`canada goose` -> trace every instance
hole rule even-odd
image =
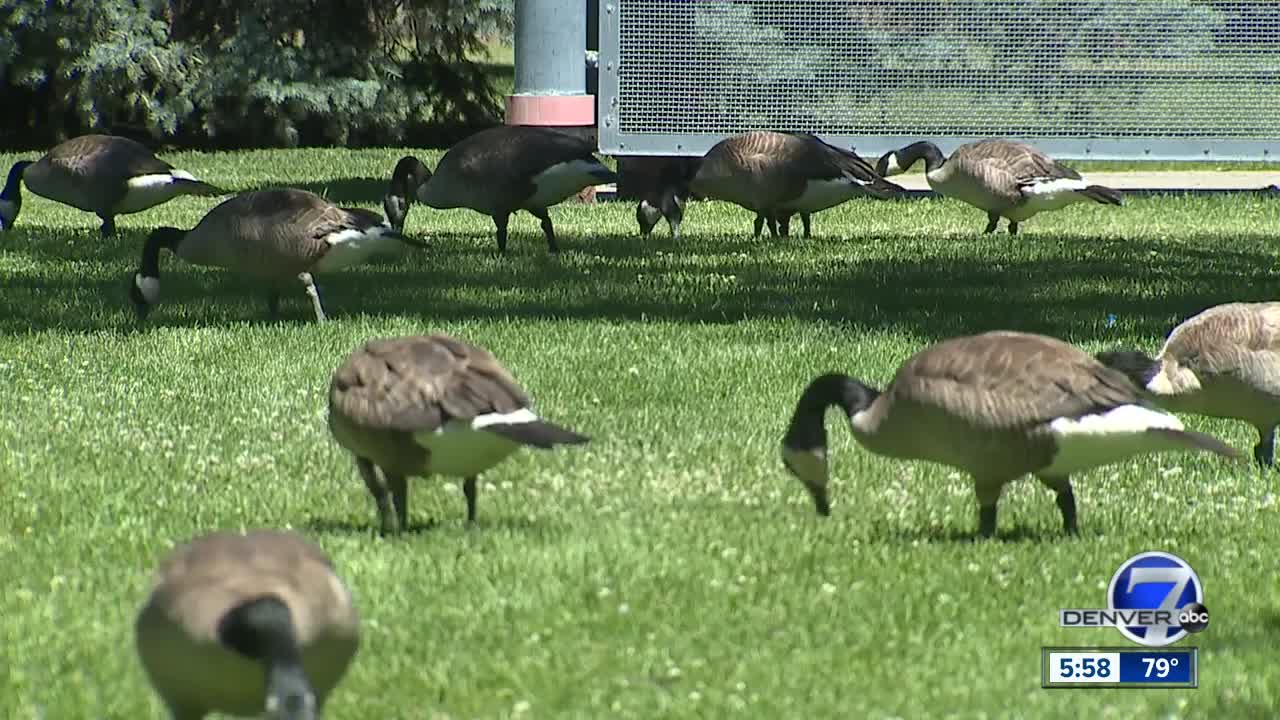
[[[673,158],[667,160],[659,172],[656,184],[641,199],[637,206],[636,217],[642,236],[647,237],[660,219],[666,218],[673,238],[678,240],[684,213],[684,209],[690,194],[689,185],[690,179],[700,164],[700,158]]]
[[[294,533],[262,530],[242,534],[218,532],[199,537],[170,554],[161,562],[150,595],[135,621],[136,647],[146,674],[174,720],[198,720],[211,713],[245,716],[259,715],[292,720],[309,720],[320,717],[325,701],[350,666],[359,646],[359,619],[350,591],[336,574],[330,558],[316,546]]]
[[[947,159],[932,142],[921,141],[883,155],[877,162],[877,170],[887,177],[907,171],[917,160],[925,159],[927,183],[934,191],[986,211],[989,219],[984,233],[994,232],[1001,217],[1009,218],[1009,234],[1016,234],[1020,223],[1042,212],[1056,210],[1078,202],[1091,201],[1118,206],[1122,204],[1122,195],[1114,189],[1088,183],[1074,170],[1059,163],[1037,149],[1025,143],[999,138],[979,141],[959,146]]]
[[[394,230],[378,213],[363,209],[337,207],[314,193],[287,188],[247,192],[226,200],[208,212],[195,227],[188,231],[164,226],[152,231],[143,249],[140,268],[130,286],[130,297],[140,318],[144,318],[159,297],[159,253],[165,247],[188,263],[224,268],[246,274],[269,283],[268,308],[272,317],[277,315],[282,285],[299,280],[311,299],[318,322],[326,319],[312,273],[337,270],[363,262],[370,255],[400,247],[399,243],[419,245]]]
[[[436,209],[467,208],[491,216],[494,220],[499,251],[506,253],[509,215],[522,208],[539,219],[551,253],[558,253],[559,249],[547,208],[573,196],[587,186],[617,181],[617,175],[595,158],[593,144],[548,128],[504,125],[479,132],[461,141],[447,151],[432,174],[412,193],[418,201]],[[393,181],[386,202],[402,205],[407,213],[412,195],[398,195],[411,188],[398,186]],[[408,155],[396,167],[416,168],[422,164]]]
[[[21,207],[21,185],[24,181],[30,191],[45,198],[96,214],[102,219],[101,234],[106,238],[115,234],[115,216],[143,211],[182,195],[222,195],[224,191],[205,183],[159,159],[144,145],[128,138],[106,135],[84,135],[66,141],[56,146],[37,161],[19,161],[12,166],[0,198],[0,231],[14,227]]]
[[[588,438],[539,418],[531,411],[529,398],[506,369],[486,350],[442,334],[371,340],[351,354],[333,375],[329,393],[329,427],[336,441],[355,456],[356,465],[375,501],[383,535],[408,529],[407,477],[435,474],[463,478],[468,523],[476,518],[476,478],[523,446],[548,449],[558,445],[586,443]]]
[[[1274,437],[1280,418],[1280,302],[1222,304],[1205,310],[1174,328],[1157,357],[1153,359],[1139,351],[1117,351],[1101,353],[1097,356],[1100,361],[1127,374],[1165,410],[1244,420],[1256,428],[1260,439],[1252,451],[1256,462],[1263,467],[1273,466],[1275,458]]]
[[[389,189],[383,200],[385,214],[392,228],[398,232],[402,232],[416,190],[432,176],[431,172],[417,157],[405,156],[400,159],[393,171]]]
[[[825,410],[834,404],[847,413],[854,436],[868,451],[888,457],[925,460],[957,468],[972,476],[980,508],[979,533],[988,537],[995,533],[997,503],[1004,485],[1030,472],[1056,493],[1066,532],[1076,533],[1076,508],[1069,475],[1145,453],[1181,449],[1198,449],[1238,458],[1237,452],[1210,436],[1184,430],[1177,417],[1143,405],[1139,390],[1124,374],[1106,367],[1074,346],[1046,336],[1000,331],[945,340],[917,353],[901,366],[889,387],[881,393],[843,374],[825,374],[813,380],[801,395],[783,441],[783,463],[810,491],[820,515],[829,515]]]
[[[883,179],[867,162],[853,153],[832,146],[811,135],[761,131],[755,131],[727,138],[714,145],[706,154],[691,184],[692,191],[705,197],[724,200],[756,212],[755,235],[758,239],[766,222],[772,235],[778,235],[777,220],[782,213],[813,213],[835,206],[861,194],[884,199],[902,191],[900,187]]]

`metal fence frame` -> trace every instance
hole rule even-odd
[[[620,71],[628,60],[621,56],[622,45],[620,16],[629,0],[603,0],[599,17],[600,53],[599,58],[598,133],[601,153],[622,156],[687,156],[704,154],[711,146],[733,131],[700,133],[627,132],[620,129],[619,110],[628,100],[624,93]],[[1024,136],[1019,138],[1033,143],[1051,155],[1062,159],[1182,161],[1280,161],[1280,136],[1248,139],[1207,137],[1178,137],[1154,135],[1147,137],[1080,137]],[[831,142],[856,149],[860,154],[874,156],[926,137],[948,154],[958,145],[979,139],[983,136],[849,135],[830,133],[819,127],[805,129],[818,133]],[[696,0],[667,0],[671,2],[700,2]],[[788,130],[802,128],[756,128],[763,129]],[[1274,72],[1280,77],[1279,63]],[[663,82],[659,77],[651,82]]]

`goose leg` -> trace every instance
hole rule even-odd
[[[395,508],[400,532],[405,532],[409,529],[407,503],[407,478],[403,475],[384,473],[387,481]]]
[[[1011,235],[1017,235],[1018,231],[1018,223],[1012,220],[1008,223],[1009,233]]]
[[[477,479],[475,475],[464,479],[463,488],[467,506],[467,520],[468,524],[474,524],[476,517],[477,491]]]
[[[757,213],[754,221],[753,230],[754,239],[759,240],[762,234],[765,220],[763,214]]]
[[[997,228],[1000,218],[998,214],[994,212],[988,212],[988,223],[983,232],[985,234],[993,233]]]
[[[98,214],[102,221],[100,232],[103,238],[113,237],[116,233],[116,227],[113,216],[104,214]]]
[[[317,321],[323,323],[327,319],[322,306],[318,290],[310,273],[304,272],[297,275],[298,279],[303,283],[305,291],[312,301]]]
[[[1040,482],[1055,492],[1057,497],[1057,503],[1063,519],[1064,532],[1070,535],[1078,535],[1076,505],[1073,490],[1068,477],[1039,477]]]
[[[1258,428],[1259,436],[1259,441],[1254,448],[1254,457],[1259,466],[1263,468],[1269,468],[1274,466],[1275,456],[1275,431],[1276,427],[1274,425],[1267,427],[1262,427]]]
[[[277,319],[279,315],[280,300],[281,298],[280,291],[276,289],[272,289],[268,294],[266,299],[269,318],[273,320]]]
[[[790,214],[782,214],[777,221],[778,232],[781,237],[789,237],[789,232],[791,216]]]
[[[560,249],[557,242],[552,221],[546,208],[539,208],[537,209],[529,209],[529,212],[540,219],[543,232],[548,244],[548,249],[550,253],[559,253]]]
[[[975,491],[979,505],[979,523],[978,534],[984,538],[991,538],[995,534],[997,526],[997,505],[1003,489],[1003,483],[984,479],[975,479]]]
[[[779,236],[779,231],[777,219],[772,213],[766,217],[767,224],[770,234],[770,236],[775,238]]]
[[[508,233],[509,213],[505,212],[499,212],[493,216],[496,229],[496,237],[499,254],[505,254],[507,249]]]
[[[800,215],[803,225],[803,236],[806,240],[811,238],[811,216],[807,213],[802,213]]]
[[[368,459],[357,457],[356,464],[369,492],[373,496],[378,514],[381,528],[381,534],[385,536],[395,532],[394,521],[390,500],[386,487],[378,477],[376,469]]]

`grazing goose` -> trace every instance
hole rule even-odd
[[[418,245],[396,231],[375,212],[362,209],[337,207],[318,195],[298,189],[273,189],[242,193],[216,206],[190,231],[165,226],[152,231],[143,249],[140,269],[130,286],[130,297],[140,318],[144,318],[159,296],[159,253],[165,247],[188,263],[223,268],[245,274],[269,284],[268,308],[272,318],[277,315],[282,285],[299,281],[312,301],[318,322],[326,319],[312,273],[337,270],[363,262],[370,255],[399,248],[401,243]]]
[[[349,356],[333,375],[329,393],[329,427],[336,441],[354,454],[357,467],[375,501],[383,535],[408,529],[407,477],[435,474],[463,478],[468,522],[476,520],[476,477],[508,457],[523,445],[546,449],[559,445],[586,443],[588,438],[538,418],[531,410],[529,398],[506,369],[487,351],[444,334],[371,340]]]
[[[883,199],[903,191],[900,187],[883,179],[867,162],[851,152],[834,147],[811,135],[758,131],[730,137],[717,143],[706,154],[691,184],[692,191],[702,196],[727,201],[756,212],[755,237],[759,239],[763,225],[767,223],[771,234],[776,236],[778,216],[789,213],[814,213],[837,205],[858,196],[867,195]]]
[[[1009,218],[1009,234],[1016,234],[1020,223],[1042,212],[1056,210],[1078,202],[1091,201],[1118,206],[1122,204],[1122,195],[1117,191],[1103,186],[1090,184],[1074,170],[1059,163],[1029,144],[1005,139],[987,139],[959,146],[949,158],[945,158],[937,146],[927,141],[918,142],[885,154],[877,162],[877,170],[887,177],[907,171],[917,160],[925,159],[927,184],[936,192],[964,202],[987,212],[988,220],[984,233],[994,232],[1001,217]]]
[[[400,159],[394,168],[388,192],[383,199],[384,210],[391,227],[398,232],[403,232],[404,225],[417,188],[431,178],[431,172],[417,157],[405,156]]]
[[[917,353],[901,366],[889,387],[881,393],[843,374],[824,374],[811,382],[800,398],[783,441],[783,463],[809,490],[821,515],[829,514],[825,410],[834,404],[847,413],[854,436],[868,451],[888,457],[925,460],[957,468],[972,476],[980,508],[979,533],[988,537],[995,533],[997,502],[1005,485],[1030,472],[1056,493],[1066,532],[1076,533],[1076,508],[1069,475],[1141,454],[1167,450],[1201,449],[1236,458],[1237,452],[1210,436],[1184,430],[1177,417],[1142,405],[1139,390],[1124,374],[1106,367],[1076,347],[1050,337],[1013,332],[993,332],[943,341]]]
[[[220,195],[224,192],[159,159],[145,146],[128,138],[106,135],[85,135],[60,143],[37,161],[19,161],[12,166],[0,198],[0,231],[14,227],[21,207],[21,185],[24,181],[30,191],[45,198],[96,214],[102,219],[101,234],[106,238],[115,234],[115,216],[143,211],[182,195]]]
[[[1100,361],[1127,374],[1152,395],[1154,401],[1169,411],[1244,420],[1256,428],[1260,439],[1253,452],[1256,463],[1264,467],[1274,466],[1275,456],[1275,430],[1280,421],[1280,302],[1223,304],[1207,309],[1173,329],[1156,359],[1136,351],[1117,351],[1102,353],[1097,356]]]
[[[690,194],[689,185],[690,179],[700,165],[700,158],[667,159],[658,175],[657,184],[637,203],[636,216],[642,237],[647,237],[660,219],[665,218],[668,223],[673,239],[678,239],[684,214],[684,209]]]
[[[135,623],[136,647],[146,674],[174,720],[199,720],[210,713],[308,720],[320,717],[326,698],[343,677],[359,648],[359,619],[351,595],[324,552],[294,533],[262,530],[241,534],[222,532],[205,535],[174,551],[160,565],[152,590]]]
[[[587,186],[617,181],[617,175],[595,158],[593,144],[548,128],[505,125],[481,131],[461,141],[446,152],[433,173],[416,190],[416,200],[436,209],[468,208],[494,218],[499,252],[506,253],[509,215],[522,208],[539,219],[551,253],[559,253],[559,248],[547,208],[575,195]],[[398,195],[410,188],[398,187],[392,182],[386,202],[402,205],[407,213],[411,200],[411,194]],[[397,167],[415,168],[422,164],[411,156],[401,160]]]

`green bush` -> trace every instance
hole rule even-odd
[[[12,109],[0,116],[0,130],[8,145],[43,144],[96,128],[132,127],[146,135],[217,145],[380,144],[398,142],[433,125],[482,125],[498,121],[500,104],[485,68],[478,61],[487,42],[510,40],[513,18],[512,0],[259,0],[251,10],[236,0],[0,0],[0,104]]]

